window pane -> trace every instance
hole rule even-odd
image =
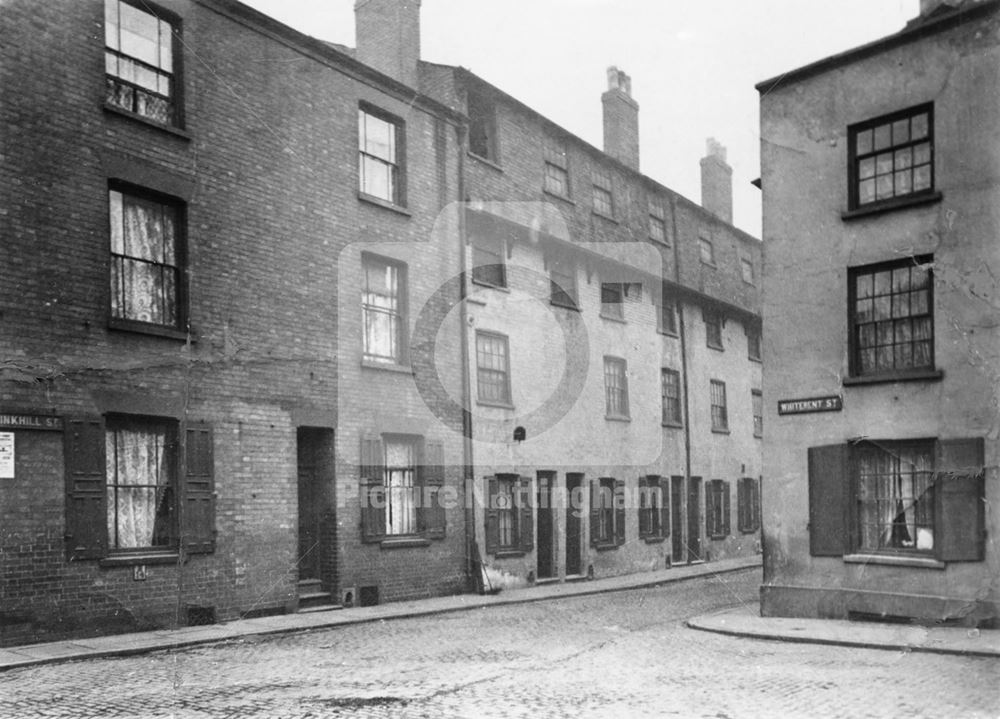
[[[894,190],[896,195],[908,194],[913,191],[912,184],[912,175],[910,170],[906,170],[894,173]]]
[[[159,54],[159,22],[156,17],[125,3],[120,3],[121,52],[154,66],[158,66]]]
[[[897,145],[905,143],[909,141],[910,137],[909,119],[907,118],[893,122],[892,129],[892,141],[894,145]]]
[[[859,177],[862,179],[873,177],[875,173],[875,159],[871,157],[859,161]]]
[[[863,155],[872,152],[872,130],[868,129],[858,133],[856,143],[856,151],[858,155]]]
[[[394,143],[394,126],[384,120],[365,113],[365,119],[364,150],[368,153],[388,162],[395,162]]]
[[[863,204],[874,201],[875,197],[875,182],[873,178],[869,180],[865,180],[860,183],[859,190],[859,203]]]
[[[921,143],[913,147],[913,164],[918,165],[925,164],[930,162],[930,143]]]
[[[886,124],[887,125],[880,125],[874,129],[874,150],[880,150],[889,147],[891,143],[891,138],[890,125]]]
[[[881,153],[876,158],[876,173],[879,175],[883,175],[892,172],[893,166],[893,153]]]
[[[928,113],[922,113],[918,115],[915,115],[912,119],[911,129],[912,139],[917,140],[928,136]]]
[[[159,45],[160,58],[159,67],[166,72],[172,72],[172,29],[169,23],[161,20],[159,23]]]
[[[909,294],[905,293],[892,296],[892,316],[896,318],[909,316],[910,310]]]
[[[931,180],[930,165],[924,165],[916,168],[915,167],[913,179],[913,192],[930,188],[931,184]]]
[[[169,545],[172,541],[174,504],[171,488],[170,467],[168,461],[169,431],[166,426],[149,425],[131,428],[109,428],[106,433],[106,476],[108,497],[107,511],[109,546],[118,549],[129,549]]]
[[[907,168],[912,165],[912,147],[895,151],[895,168],[898,170]]]

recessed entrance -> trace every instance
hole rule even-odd
[[[578,473],[568,473],[566,479],[566,576],[580,575],[583,573],[581,544],[582,536],[582,521],[583,475]]]
[[[687,523],[687,537],[688,561],[697,561],[701,559],[700,525],[700,502],[702,481],[701,477],[690,477],[688,488]]]
[[[537,576],[540,580],[556,576],[554,549],[554,533],[555,521],[554,510],[552,506],[552,492],[555,479],[555,473],[550,471],[538,471],[537,476],[537,492],[536,497],[537,517]]]
[[[334,481],[334,433],[331,429],[299,428],[297,432],[298,512],[299,523],[297,560],[299,573],[298,592],[300,609],[320,605],[332,604],[335,570],[335,513],[333,501]]]

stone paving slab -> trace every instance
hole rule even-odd
[[[753,607],[743,606],[689,619],[685,624],[694,629],[749,638],[894,650],[975,656],[1000,657],[1000,630],[983,630],[966,628],[887,624],[828,619],[761,617]]]
[[[0,671],[16,667],[89,658],[131,654],[225,641],[243,637],[296,632],[488,607],[527,603],[657,586],[696,577],[724,574],[761,566],[760,555],[681,566],[655,571],[594,580],[547,584],[486,595],[465,594],[330,611],[290,614],[234,621],[218,625],[188,627],[19,646],[0,650]]]

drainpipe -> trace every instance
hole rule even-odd
[[[465,507],[465,557],[466,577],[470,587],[473,580],[473,548],[475,540],[475,514],[474,510],[475,486],[471,405],[471,387],[469,373],[469,356],[468,309],[465,301],[467,290],[466,277],[467,273],[466,260],[466,213],[464,168],[468,134],[466,125],[459,125],[455,127],[458,140],[458,176],[457,180],[458,210],[458,249],[460,265],[460,299],[462,400],[463,464],[463,475]]]
[[[686,509],[690,497],[691,457],[691,445],[689,403],[689,391],[686,337],[683,306],[683,302],[677,302],[679,339],[681,346],[682,376],[683,395],[685,463],[684,504]],[[680,286],[680,264],[679,241],[677,230],[677,207],[676,198],[672,193],[670,198],[673,244],[674,266],[674,280]],[[683,515],[683,523],[687,523],[691,512],[685,511]],[[684,542],[686,553],[689,553],[687,542]],[[688,537],[692,529],[688,527]]]

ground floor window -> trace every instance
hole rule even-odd
[[[639,493],[638,512],[639,536],[648,539],[654,539],[666,537],[669,533],[669,517],[668,508],[669,486],[666,479],[654,475],[640,476],[638,485]]]
[[[706,499],[706,530],[709,537],[713,539],[722,539],[730,535],[730,489],[729,482],[719,479],[709,481]]]
[[[752,477],[744,477],[739,479],[737,491],[738,497],[738,528],[741,533],[752,533],[758,531],[760,527],[760,487],[757,479]]]
[[[623,544],[625,539],[625,516],[624,481],[609,477],[603,477],[593,481],[591,488],[591,545],[598,547],[611,547]]]
[[[485,516],[486,550],[488,554],[519,553],[530,551],[533,547],[533,515],[531,497],[531,479],[513,474],[500,474],[487,478],[487,504]]]
[[[934,547],[934,471],[934,441],[911,443],[864,443],[856,447],[858,527],[859,548],[863,551],[876,551],[884,549],[898,549],[930,552]]]

